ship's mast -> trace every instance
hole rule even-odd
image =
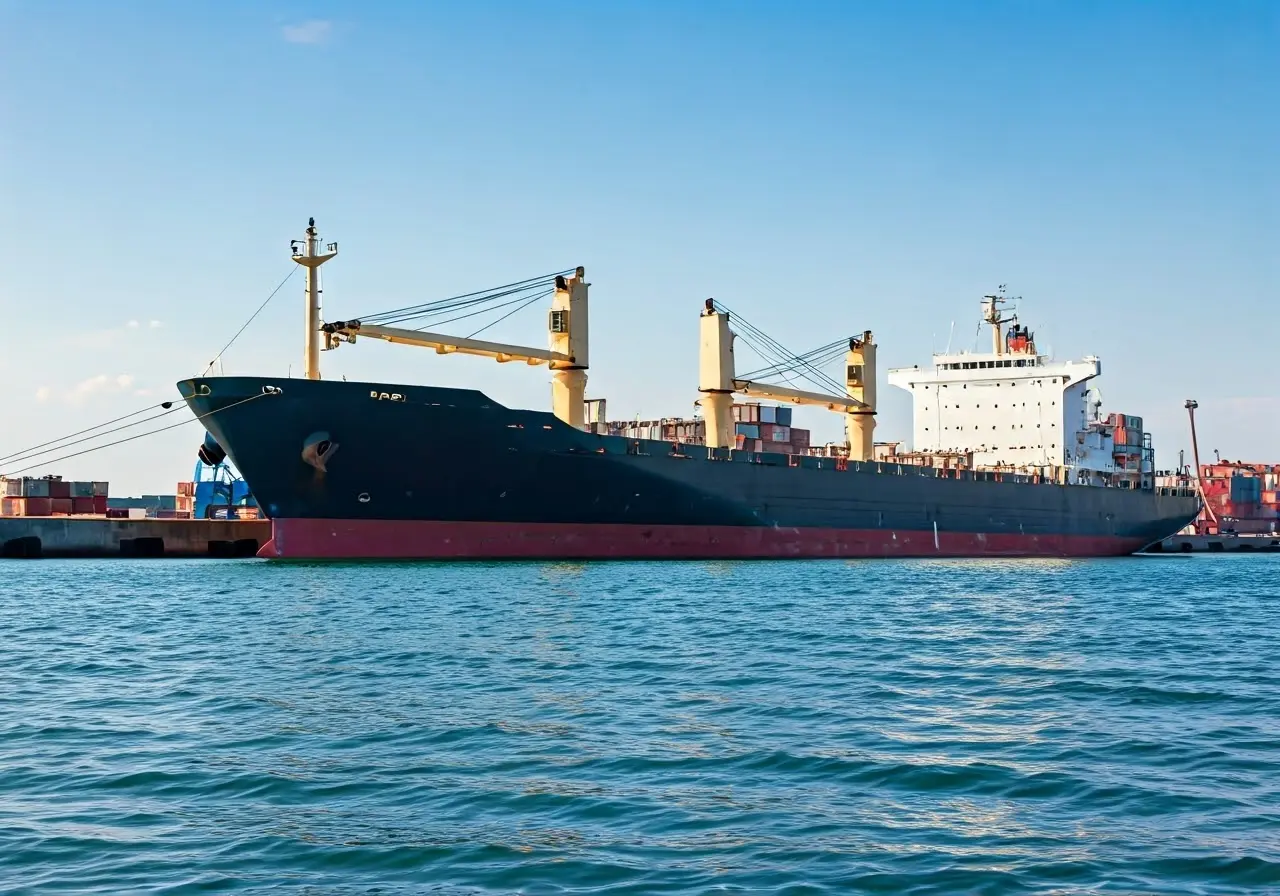
[[[320,253],[320,241],[313,216],[309,220],[305,240],[292,240],[291,245],[294,261],[305,267],[306,281],[305,291],[306,301],[304,351],[304,364],[305,378],[313,380],[320,379],[319,353],[321,349],[321,342],[324,337],[321,331],[322,323],[320,274],[319,267],[338,253],[337,243],[328,243],[324,253]],[[301,242],[304,249],[298,249]]]
[[[1001,317],[1000,306],[1005,304],[1009,299],[1005,296],[1005,284],[1000,284],[997,295],[985,295],[983,303],[983,317],[985,322],[991,325],[993,334],[993,353],[1001,356],[1004,352],[1004,342],[1002,325],[1016,319],[1016,317],[1006,319]]]

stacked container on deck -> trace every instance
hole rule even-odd
[[[743,450],[792,454],[806,454],[810,446],[810,430],[791,427],[793,408],[783,405],[763,405],[759,403],[742,403],[733,405],[736,447]]]
[[[758,403],[743,403],[732,406],[735,424],[735,447],[739,450],[796,454],[806,454],[810,447],[810,430],[791,427],[792,407],[786,406],[762,405]],[[706,444],[706,425],[704,419],[663,418],[658,420],[619,421],[593,425],[598,432],[627,438],[695,444]]]

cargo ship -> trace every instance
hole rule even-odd
[[[869,330],[844,342],[844,387],[813,390],[767,382],[769,373],[806,374],[811,381],[832,383],[806,355],[777,354],[775,365],[757,376],[736,373],[734,342],[764,335],[712,299],[700,308],[699,419],[660,422],[639,434],[630,423],[610,423],[586,396],[588,283],[581,268],[491,291],[498,298],[545,286],[551,295],[547,350],[388,325],[394,314],[326,323],[321,318],[319,267],[338,253],[336,243],[321,247],[313,219],[293,255],[306,271],[305,378],[201,377],[180,381],[179,390],[208,432],[200,453],[207,463],[231,459],[272,524],[272,537],[258,555],[286,559],[602,559],[673,558],[1084,557],[1132,554],[1188,525],[1202,506],[1194,490],[1155,484],[1151,439],[1136,416],[1101,415],[1089,382],[1101,373],[1098,359],[1061,363],[1038,353],[1031,331],[1003,313],[1004,295],[984,297],[983,314],[992,331],[992,351],[934,354],[931,365],[890,370],[888,382],[914,395],[914,451],[885,456],[874,443],[877,346]],[[551,368],[552,412],[506,407],[478,390],[321,379],[319,352],[368,338]],[[759,420],[787,409],[759,410],[759,399],[824,408],[844,417],[845,441],[831,446],[798,445],[791,427]],[[430,312],[472,307],[480,293],[420,307]]]

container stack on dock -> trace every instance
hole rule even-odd
[[[104,516],[107,511],[109,483],[92,481],[67,481],[58,476],[47,476],[39,478],[31,477],[0,479],[0,516],[7,517],[90,516]]]
[[[1197,521],[1196,528],[1204,534],[1219,534],[1214,530],[1247,534],[1275,533],[1280,529],[1280,502],[1277,498],[1277,490],[1280,485],[1280,465],[1221,462],[1201,465],[1200,478],[1208,508]],[[1216,528],[1212,523],[1215,516],[1219,522]]]

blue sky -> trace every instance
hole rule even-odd
[[[609,399],[611,417],[690,413],[696,394],[697,311],[713,295],[797,351],[870,328],[881,346],[881,440],[909,435],[909,399],[882,384],[885,368],[924,362],[955,323],[956,345],[973,346],[979,297],[1001,283],[1023,298],[1022,315],[1056,356],[1101,355],[1106,408],[1145,416],[1164,464],[1188,443],[1183,399],[1198,398],[1206,451],[1280,463],[1280,400],[1274,386],[1280,229],[1280,4],[1261,2],[494,3],[22,3],[0,0],[0,304],[8,329],[0,369],[6,388],[0,455],[160,401],[179,378],[198,372],[289,270],[288,245],[312,214],[343,254],[325,268],[326,316],[339,318],[421,302],[582,264],[592,284],[592,395]],[[478,386],[509,405],[549,407],[547,372],[366,341],[322,356],[327,377]],[[111,479],[114,493],[167,492],[190,473],[201,431],[198,424],[56,465],[65,477]],[[226,373],[298,374],[302,344],[301,281],[295,277],[225,357]],[[541,307],[489,331],[496,338],[543,344]],[[833,414],[803,412],[819,441],[840,430]]]

